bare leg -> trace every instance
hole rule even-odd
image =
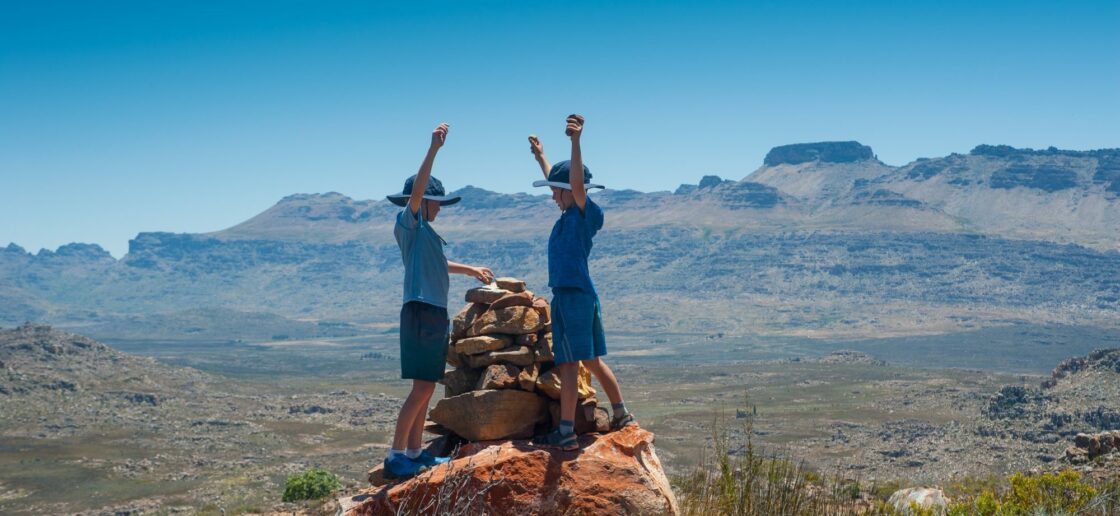
[[[622,397],[619,385],[615,376],[607,364],[598,358],[594,358],[596,359],[583,361],[583,363],[596,378],[606,393],[612,405],[614,405],[622,402]]]
[[[416,381],[423,384],[426,391],[426,396],[420,404],[420,410],[417,410],[407,441],[408,449],[419,449],[423,444],[423,430],[427,414],[427,408],[435,388],[435,383],[424,381]]]
[[[567,363],[559,364],[561,383],[561,408],[560,412],[562,420],[574,421],[578,394],[578,383],[579,362],[571,362]]]
[[[392,445],[392,449],[404,450],[414,442],[418,448],[422,443],[422,431],[428,402],[435,388],[435,383],[421,380],[413,380],[413,387],[401,408],[396,427]],[[414,431],[417,419],[419,419],[419,431]],[[417,434],[414,438],[413,433]]]

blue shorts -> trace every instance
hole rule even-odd
[[[554,288],[551,309],[553,348],[556,363],[563,363],[594,359],[607,354],[605,334],[602,326],[600,304],[596,295],[577,288]]]

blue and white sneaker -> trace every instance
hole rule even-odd
[[[427,467],[433,467],[438,465],[447,463],[451,461],[451,457],[439,457],[432,455],[428,450],[423,450],[419,456],[412,460]]]
[[[403,455],[399,455],[392,458],[386,458],[384,462],[384,467],[383,474],[384,478],[394,480],[402,480],[412,478],[428,467]]]

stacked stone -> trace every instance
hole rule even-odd
[[[525,282],[514,278],[497,278],[494,284],[469,290],[465,296],[467,304],[453,319],[446,362],[454,369],[447,372],[443,380],[444,396],[430,412],[429,431],[453,435],[469,441],[526,438],[559,425],[560,378],[554,364],[549,302],[526,289]],[[607,412],[598,406],[589,371],[580,365],[576,422],[577,433],[606,432],[609,427]]]

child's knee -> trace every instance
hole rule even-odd
[[[423,395],[430,395],[434,392],[436,384],[433,382],[422,380],[414,380],[412,389],[415,393]]]

